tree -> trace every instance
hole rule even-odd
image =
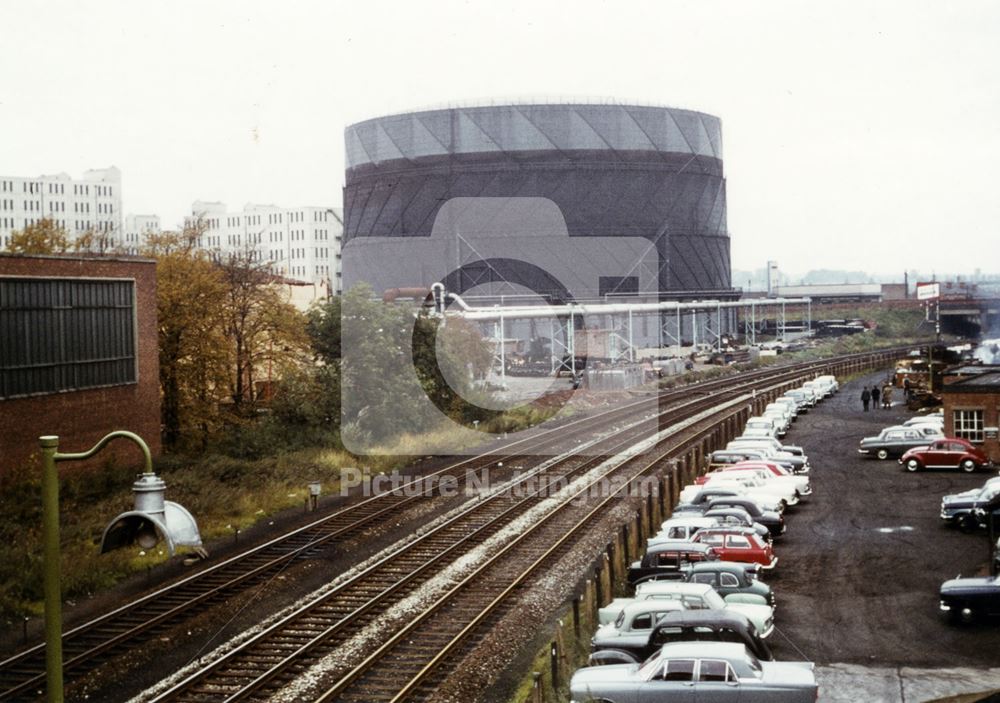
[[[123,248],[116,240],[112,232],[101,231],[97,231],[91,228],[79,236],[73,244],[73,249],[77,252],[97,255],[102,256],[113,254],[123,253]]]
[[[275,365],[282,370],[302,355],[307,347],[306,320],[284,297],[282,280],[273,275],[265,265],[255,257],[252,249],[247,248],[240,252],[229,254],[220,268],[226,285],[226,305],[223,312],[227,337],[231,353],[229,377],[232,403],[237,415],[247,415],[254,407],[258,398],[254,382],[258,374],[267,371],[269,381],[273,378]]]
[[[27,226],[23,230],[15,231],[11,234],[8,250],[12,253],[42,255],[63,254],[69,249],[69,238],[65,229],[55,223],[52,219],[44,218],[35,223]]]
[[[176,449],[184,435],[204,446],[219,422],[217,394],[227,386],[228,350],[223,313],[227,300],[226,282],[220,270],[196,244],[201,232],[195,227],[186,227],[183,232],[151,235],[143,254],[157,259],[157,292],[160,374],[162,401],[161,410],[165,445]]]

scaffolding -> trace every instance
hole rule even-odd
[[[578,371],[576,338],[578,324],[588,318],[608,321],[604,327],[609,330],[609,360],[613,363],[636,361],[638,357],[635,339],[635,322],[637,318],[655,316],[657,320],[656,335],[658,345],[662,348],[664,340],[672,342],[671,346],[684,347],[684,327],[690,326],[692,347],[697,351],[699,343],[722,352],[726,330],[738,331],[741,316],[746,344],[753,346],[758,342],[758,322],[776,316],[777,341],[788,342],[787,306],[805,306],[805,324],[797,327],[808,330],[811,326],[811,298],[777,298],[730,301],[712,300],[687,302],[669,301],[650,303],[624,302],[551,305],[523,305],[483,307],[471,307],[458,294],[446,293],[439,283],[433,291],[434,313],[440,316],[456,316],[472,322],[493,323],[493,338],[496,344],[494,356],[502,383],[506,382],[506,359],[507,323],[514,320],[549,321],[549,339],[550,373],[568,371],[575,377]]]

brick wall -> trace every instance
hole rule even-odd
[[[1000,394],[995,393],[973,392],[960,393],[947,391],[947,386],[942,394],[945,424],[945,435],[951,437],[956,436],[954,432],[953,413],[954,409],[984,409],[984,426],[997,428],[1000,423]],[[1000,442],[995,438],[985,440],[981,446],[991,459],[995,462],[1000,463]]]
[[[135,280],[137,325],[136,330],[138,372],[135,384],[0,400],[0,472],[37,460],[38,435],[49,434],[60,436],[60,451],[84,451],[111,430],[128,430],[136,433],[148,443],[154,456],[160,453],[160,415],[155,262],[143,259],[121,258],[47,257],[0,255],[0,276],[26,276],[48,278],[125,278]],[[101,462],[113,455],[120,463],[141,466],[141,453],[130,443],[119,440],[111,444],[93,461]],[[71,469],[81,464],[67,464],[63,470]]]

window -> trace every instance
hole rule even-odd
[[[729,538],[728,545],[730,548],[741,549],[749,549],[751,545],[746,537],[741,535],[730,535]]]
[[[954,432],[956,437],[965,439],[969,441],[981,443],[984,439],[984,415],[982,409],[953,410],[953,418]]]
[[[49,393],[136,382],[135,300],[134,283],[129,280],[89,280],[64,278],[44,279],[0,278],[0,339],[4,340],[6,351],[0,359],[0,398]]]
[[[705,681],[725,682],[735,680],[735,675],[732,675],[728,662],[719,660],[701,660],[700,663],[698,681]]]
[[[694,673],[695,664],[695,660],[668,660],[664,665],[662,678],[666,681],[692,681]]]
[[[739,582],[737,577],[732,574],[728,573],[720,573],[720,586],[725,587],[739,587]]]
[[[652,614],[648,613],[644,613],[637,616],[633,619],[631,629],[634,630],[641,630],[650,629],[652,626]]]

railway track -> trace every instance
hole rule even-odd
[[[314,552],[333,540],[359,534],[387,515],[395,515],[416,501],[426,499],[429,494],[422,490],[380,495],[357,502],[308,525],[219,564],[207,568],[92,621],[64,633],[65,673],[77,676],[116,654],[130,643],[182,621],[190,613],[260,583],[295,561]],[[834,367],[863,362],[871,355],[854,355],[830,361],[802,364],[741,374],[735,382],[732,378],[697,384],[657,397],[658,413],[653,417],[634,417],[650,411],[650,399],[639,400],[559,426],[536,432],[534,436],[512,442],[501,448],[506,452],[517,451],[516,459],[528,460],[555,439],[568,443],[594,432],[595,428],[615,423],[635,427],[653,424],[684,396],[719,393],[724,387],[749,388],[769,378],[791,380]],[[32,699],[44,680],[44,646],[38,645],[0,662],[0,700]],[[469,472],[496,462],[492,453],[459,461],[429,475],[456,475],[460,483]],[[593,462],[576,460],[576,475]],[[574,462],[570,461],[559,470],[570,476]],[[489,529],[483,524],[480,535],[488,535]],[[894,352],[884,352],[879,358],[886,358]]]

